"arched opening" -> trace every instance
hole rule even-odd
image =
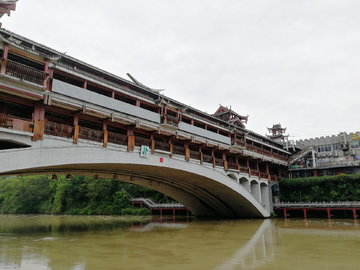
[[[228,174],[228,177],[232,178],[235,182],[239,183],[237,178],[234,174],[230,173],[232,174]]]
[[[239,179],[239,183],[244,186],[245,189],[249,191],[250,191],[250,184],[249,180],[244,177],[243,177]]]
[[[264,208],[268,211],[270,211],[270,198],[269,187],[266,183],[262,183],[260,184],[261,198],[261,202]]]
[[[260,191],[259,183],[255,180],[253,180],[250,182],[250,186],[251,192],[258,201],[261,202]]]

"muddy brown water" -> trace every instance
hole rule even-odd
[[[347,219],[338,220],[318,219],[217,220],[162,217],[64,216],[6,215],[0,215],[0,270],[15,269],[37,270],[48,269],[57,270],[72,269],[76,270],[95,269],[131,269],[135,270],[150,269],[221,269],[294,270],[300,269],[349,270],[360,269],[360,232],[357,220]]]

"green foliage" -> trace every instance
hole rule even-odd
[[[0,178],[0,213],[23,214],[55,214],[88,215],[146,215],[150,214],[150,210],[146,208],[140,209],[130,205],[127,194],[122,190],[125,189],[135,197],[149,197],[158,202],[173,202],[171,198],[145,187],[124,183],[116,180],[106,179],[100,179],[96,180],[90,177],[80,176],[73,176],[71,180],[67,180],[64,176],[58,176],[58,180],[51,180],[51,176],[26,176],[22,177]]]
[[[300,201],[300,196],[302,201],[356,201],[360,200],[360,174],[349,175],[343,174],[334,176],[313,177],[307,178],[285,179],[279,183],[281,196],[281,200],[292,202]]]

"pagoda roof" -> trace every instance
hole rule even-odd
[[[281,124],[273,124],[273,127],[272,128],[268,128],[268,127],[266,128],[270,131],[271,130],[279,130],[286,131],[287,128],[282,128]]]
[[[224,106],[223,107],[220,103],[220,107],[217,110],[213,115],[214,116],[221,119],[233,124],[234,124],[243,128],[245,127],[244,123],[247,123],[248,119],[248,116],[245,116],[238,114],[232,110]]]
[[[17,0],[0,0],[0,19],[4,14],[8,14],[6,15],[10,16],[10,11],[13,10],[13,12],[16,8],[16,3],[19,1]]]

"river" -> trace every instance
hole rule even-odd
[[[42,270],[48,269],[57,270],[72,269],[76,270],[95,269],[131,269],[135,270],[150,269],[172,269],[209,269],[228,270],[232,269],[281,270],[313,269],[320,270],[350,270],[359,269],[360,261],[360,232],[357,220],[300,219],[228,220],[195,219],[152,216],[147,217],[99,216],[70,216],[0,215],[0,270],[13,269]]]

